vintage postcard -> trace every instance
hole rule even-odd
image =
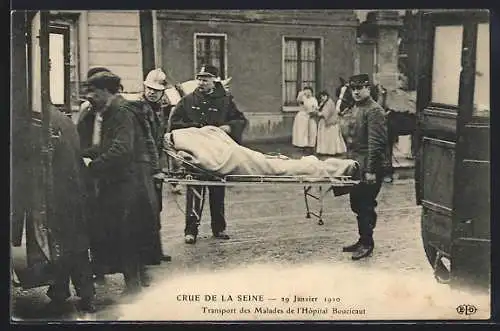
[[[490,27],[488,10],[339,10],[134,10],[12,11],[11,128],[11,320],[16,323],[31,321],[164,321],[168,322],[329,321],[388,321],[489,320],[491,316],[490,215]]]

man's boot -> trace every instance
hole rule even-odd
[[[151,282],[151,278],[145,267],[143,265],[140,270],[140,281],[142,286],[145,287],[149,287]]]
[[[124,291],[121,293],[124,295],[134,295],[139,293],[141,289],[140,274],[139,265],[130,265],[126,267],[126,271],[124,273],[124,278],[126,287]]]
[[[353,252],[357,251],[360,248],[361,244],[361,240],[360,242],[359,238],[357,242],[353,244],[348,246],[344,246],[342,250],[344,252]]]
[[[352,256],[352,260],[357,260],[370,256],[372,253],[374,248],[374,244],[373,239],[370,238],[369,240],[362,240],[360,241],[361,245],[353,252]]]
[[[91,297],[85,297],[80,300],[79,306],[80,310],[86,313],[95,313],[97,310],[95,306],[95,297],[93,296],[89,296]]]

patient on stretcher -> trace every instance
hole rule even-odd
[[[221,129],[214,126],[207,126],[200,128],[191,127],[175,130],[165,135],[165,146],[170,149],[176,151],[177,155],[187,161],[203,169],[223,176],[230,175],[290,176],[300,176],[310,178],[329,178],[341,176],[350,176],[357,177],[358,165],[356,161],[348,159],[330,158],[322,161],[314,156],[307,156],[300,159],[290,159],[286,157],[271,156],[245,147],[238,144]]]

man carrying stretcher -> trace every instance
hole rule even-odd
[[[172,112],[170,119],[171,130],[193,127],[216,126],[222,129],[237,143],[241,143],[242,134],[247,124],[247,120],[237,108],[231,95],[227,95],[220,81],[218,70],[215,66],[205,64],[197,75],[199,84],[195,91],[182,98]],[[224,213],[225,186],[210,186],[208,190],[211,216],[211,226],[214,237],[220,239],[230,239],[226,231],[226,223]],[[186,213],[185,240],[186,244],[195,244],[198,233],[198,223],[196,215],[192,214],[193,209],[201,217],[202,207],[200,199],[195,199],[193,190],[201,194],[204,188],[200,186],[187,187],[186,194]],[[200,140],[200,144],[205,143]]]

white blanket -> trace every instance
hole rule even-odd
[[[317,178],[343,176],[350,176],[355,174],[358,168],[356,161],[346,159],[330,158],[323,161],[313,156],[307,156],[300,159],[291,159],[267,155],[239,145],[233,140],[220,128],[212,126],[208,126],[200,128],[188,128],[175,130],[165,136],[166,144],[176,150],[179,156],[192,163],[202,168],[220,175],[253,175],[276,176],[302,176],[312,178]]]

